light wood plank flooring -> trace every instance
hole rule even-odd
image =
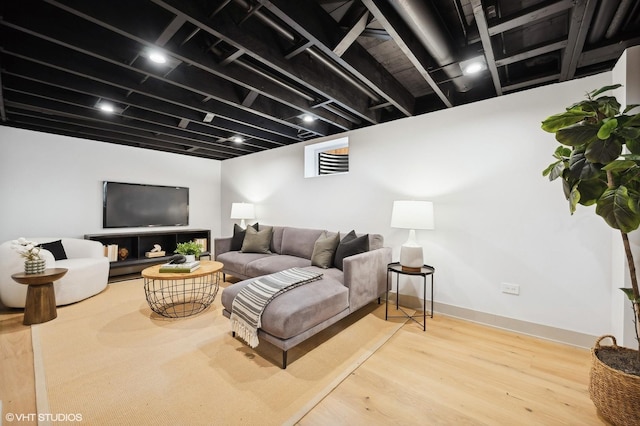
[[[300,421],[301,425],[405,424],[458,425],[601,425],[606,423],[599,418],[588,396],[589,351],[447,317],[436,313],[435,319],[428,319],[426,333],[415,323],[407,324],[388,342],[367,360]],[[0,306],[0,396],[4,413],[35,413],[35,399],[30,328],[22,325],[22,312],[4,310]]]

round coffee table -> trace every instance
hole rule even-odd
[[[151,309],[158,314],[165,317],[174,318],[186,317],[197,314],[207,308],[214,300],[219,289],[219,271],[223,270],[223,263],[215,261],[200,261],[200,266],[197,270],[187,273],[159,272],[161,265],[157,265],[144,269],[141,274],[144,280],[144,288],[147,301]]]
[[[50,268],[39,274],[27,274],[23,272],[12,274],[12,279],[18,283],[28,285],[25,307],[23,324],[27,325],[43,323],[56,318],[57,314],[55,295],[53,282],[64,276],[68,270],[64,268]]]

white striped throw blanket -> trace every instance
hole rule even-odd
[[[289,290],[301,285],[320,279],[322,274],[309,271],[299,268],[293,268],[257,278],[241,290],[236,296],[232,304],[232,311],[230,317],[232,331],[244,340],[253,348],[259,345],[258,330],[261,326],[261,319],[263,311],[271,300]]]

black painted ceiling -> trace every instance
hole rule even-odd
[[[5,0],[0,7],[0,121],[3,125],[182,154],[222,160],[405,117],[412,116],[551,83],[610,70],[626,47],[640,44],[640,0],[352,0]],[[485,57],[487,69],[470,77],[462,75],[461,62],[477,56]],[[159,50],[170,58],[163,66],[148,61],[151,50]],[[116,112],[109,115],[97,108],[102,100],[115,104]],[[317,120],[307,123],[301,118],[307,113]]]

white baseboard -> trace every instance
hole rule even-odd
[[[446,304],[434,301],[434,310],[435,314],[445,315],[489,326],[507,330],[548,340],[583,348],[591,348],[594,344],[599,336],[595,336],[587,334],[563,329],[515,319]],[[422,300],[418,297],[400,294],[399,304],[408,308],[422,310]],[[390,293],[389,301],[395,301],[395,293]],[[430,301],[427,299],[427,309],[430,309]],[[427,331],[429,326],[427,320]]]

